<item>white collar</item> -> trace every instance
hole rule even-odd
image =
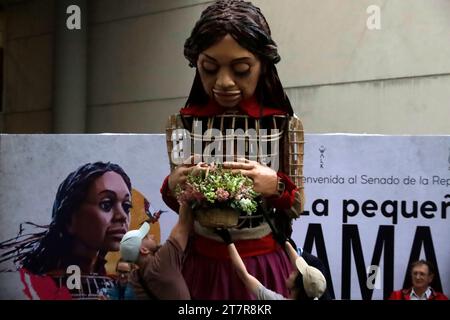
[[[411,300],[428,300],[430,297],[432,293],[431,289],[429,286],[426,291],[420,296],[415,293],[414,288],[412,288],[410,295]]]

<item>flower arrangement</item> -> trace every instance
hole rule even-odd
[[[247,215],[251,215],[256,212],[260,194],[253,190],[253,180],[243,175],[239,172],[234,172],[224,169],[219,166],[213,166],[199,172],[192,171],[187,177],[187,180],[183,187],[177,186],[176,190],[177,200],[180,202],[186,202],[190,204],[193,209],[222,208],[231,208],[239,212]]]

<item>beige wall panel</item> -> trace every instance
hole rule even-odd
[[[391,80],[306,88],[290,89],[288,93],[295,111],[303,119],[306,133],[354,133],[424,135],[433,134],[439,135],[450,134],[450,89],[450,75],[446,76]]]
[[[48,109],[51,107],[52,93],[52,72],[53,54],[52,47],[53,35],[45,35],[40,37],[24,38],[8,42],[5,55],[5,111],[11,112]]]
[[[25,4],[13,5],[8,8],[7,15],[7,38],[12,39],[38,35],[50,33],[53,31],[54,25],[54,0],[35,0],[33,1],[29,1]]]
[[[180,108],[184,106],[185,98],[180,99],[174,99],[141,103],[134,103],[109,106],[90,107],[88,110],[88,133],[106,132],[139,133],[165,133],[165,126],[167,118],[172,114],[177,113]]]
[[[184,42],[190,32],[189,26],[198,18],[199,12],[198,7],[190,7],[182,10],[176,10],[148,16],[92,26],[90,40],[90,49],[89,56],[90,62],[89,73],[91,89],[88,100],[90,105],[117,103],[181,97],[188,94],[194,73],[189,67],[183,55]]]
[[[6,114],[4,116],[4,128],[5,132],[10,133],[51,133],[51,110],[44,110],[42,111],[20,113]]]
[[[280,75],[285,86],[290,87],[319,84],[323,84],[435,74],[450,73],[450,1],[446,0],[388,0],[284,0],[280,1],[264,0],[255,0],[266,16],[272,29],[274,38],[278,43],[283,61],[279,65]],[[370,5],[379,5],[381,12],[381,30],[368,30],[366,23],[369,15],[366,11]]]
[[[207,3],[213,1],[197,0],[97,0],[91,2],[91,6],[90,8],[91,12],[90,16],[93,23],[106,22],[113,20],[157,13],[164,11],[177,9],[181,10],[187,7],[194,6],[198,4]]]

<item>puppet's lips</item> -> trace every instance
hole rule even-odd
[[[238,90],[234,91],[221,91],[213,89],[214,96],[216,100],[219,104],[226,105],[234,105],[240,101],[241,97],[241,92]]]
[[[220,90],[212,89],[212,90],[214,94],[215,95],[222,98],[233,98],[240,97],[241,95],[241,91],[239,90],[222,91]]]

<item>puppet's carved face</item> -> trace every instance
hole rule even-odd
[[[247,99],[253,96],[261,73],[261,62],[254,54],[239,45],[229,33],[224,38],[201,53],[198,58],[197,65],[203,86],[206,93],[220,105],[225,108],[231,109],[237,106],[242,99]]]

